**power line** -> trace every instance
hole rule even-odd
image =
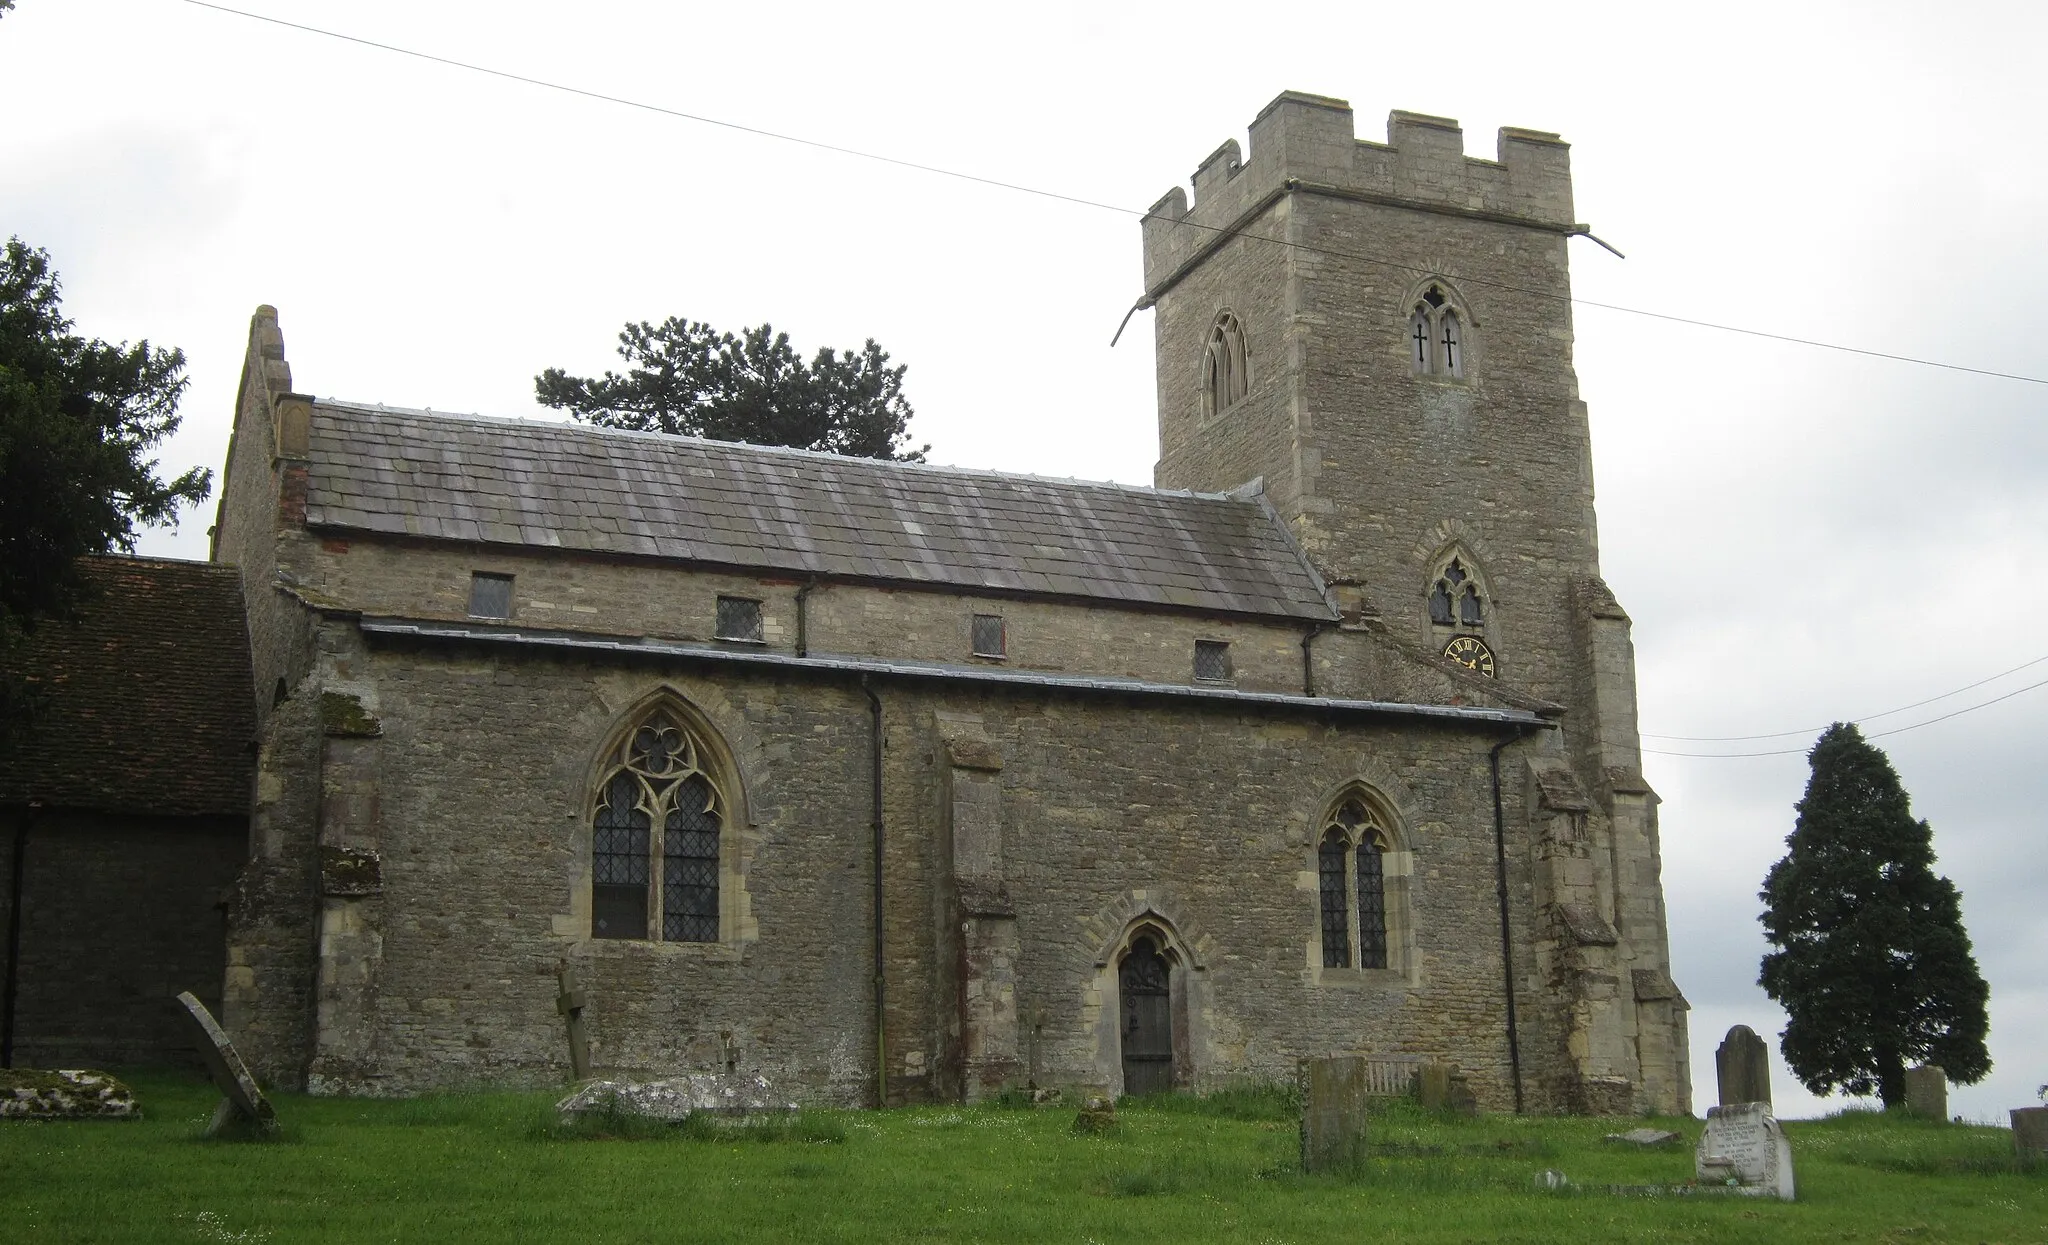
[[[1952,697],[2048,661],[2047,654],[2011,668],[1935,696],[1903,706],[1881,712],[1848,719],[1860,723],[1895,715]],[[1812,735],[1826,729],[1826,725],[1764,734],[1724,736],[1685,736],[1641,732],[1641,738],[1683,742],[1737,742]]]
[[[202,0],[180,0],[189,5],[470,72],[674,118],[948,178],[1142,219],[1147,211],[754,126],[460,60]],[[1238,236],[1258,242],[1425,275],[1437,275],[1464,283],[1661,321],[1824,350],[2018,382],[2048,385],[2048,378],[1970,366],[1570,296],[1474,277],[1440,273],[1376,256],[1239,231]],[[1232,230],[1184,220],[1186,227],[1224,235]]]
[[[1866,738],[1877,739],[1911,731],[1980,710],[2048,685],[2047,679],[2005,693],[1989,700],[1906,726],[1868,734]],[[1699,759],[1734,759],[1805,754],[1810,749],[1802,748],[1730,753],[1696,753],[1646,749],[1641,751],[1655,755]]]

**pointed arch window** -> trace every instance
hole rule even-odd
[[[1461,558],[1453,557],[1441,570],[1429,596],[1430,621],[1437,626],[1476,628],[1483,627],[1485,619],[1485,600],[1480,588]]]
[[[1413,373],[1418,376],[1430,376],[1445,379],[1463,379],[1467,373],[1469,338],[1467,318],[1456,308],[1442,283],[1432,282],[1412,307],[1407,323],[1407,351]]]
[[[1249,388],[1248,356],[1241,326],[1234,314],[1226,311],[1218,316],[1207,343],[1203,365],[1203,414],[1212,416],[1227,409],[1246,396]]]
[[[670,710],[656,708],[627,733],[599,787],[592,825],[592,934],[596,938],[715,942],[720,938],[720,850],[727,805],[709,768],[704,744]]]
[[[1326,968],[1386,969],[1391,963],[1389,876],[1386,857],[1395,847],[1383,819],[1356,793],[1342,800],[1324,826],[1318,856],[1322,964]]]

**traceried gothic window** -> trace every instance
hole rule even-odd
[[[1407,351],[1414,375],[1461,380],[1466,375],[1468,346],[1467,326],[1441,283],[1432,283],[1425,290],[1411,310],[1407,325]]]
[[[707,766],[703,744],[667,709],[657,709],[626,735],[600,788],[593,818],[592,935],[597,938],[713,942],[720,938],[720,840],[727,807]]]
[[[1319,902],[1322,962],[1325,968],[1384,969],[1390,967],[1389,902],[1386,856],[1394,844],[1380,817],[1355,794],[1342,800],[1323,828],[1318,855]]]
[[[1203,415],[1212,416],[1227,409],[1246,396],[1249,386],[1248,358],[1242,328],[1234,315],[1226,311],[1219,315],[1208,340],[1203,363],[1202,389]]]
[[[1429,597],[1429,611],[1432,624],[1445,627],[1480,628],[1484,623],[1485,603],[1479,587],[1460,559],[1453,557],[1440,573]]]

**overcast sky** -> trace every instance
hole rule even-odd
[[[164,469],[221,464],[250,311],[277,305],[297,388],[321,396],[534,417],[532,375],[547,366],[601,372],[624,320],[679,315],[731,328],[770,320],[804,350],[876,339],[908,368],[915,434],[935,462],[1148,483],[1156,445],[1149,315],[1111,349],[1116,324],[1141,290],[1137,216],[1284,88],[1349,98],[1369,139],[1395,107],[1461,118],[1470,154],[1491,157],[1498,125],[1554,130],[1571,142],[1579,216],[1629,258],[1572,243],[1580,299],[2026,376],[2048,378],[2048,165],[2041,158],[2048,6],[2020,4],[1324,4],[936,6],[244,0],[249,10],[645,103],[1128,208],[1121,213],[915,171],[476,74],[168,0],[24,0],[0,22],[0,231],[50,250],[81,332],[183,347],[192,383]],[[2048,387],[1736,335],[1583,305],[1576,309],[1578,379],[1592,414],[1605,574],[1634,619],[1649,775],[1660,794],[1675,976],[1691,1000],[1696,1104],[1714,1103],[1713,1050],[1731,1023],[1775,1035],[1784,1019],[1756,987],[1758,886],[1788,834],[1817,728],[1936,696],[2048,654]],[[2048,688],[1877,742],[1889,750],[1956,884],[1992,997],[1992,1078],[1952,1093],[1952,1111],[2001,1122],[2048,1074],[2048,847],[2041,832]],[[1904,728],[2048,679],[2048,662],[1865,727]],[[211,505],[142,551],[204,558]],[[1773,1078],[1781,1115],[1826,1111],[1779,1064]],[[1664,754],[1777,750],[1793,754],[1715,760]],[[1669,737],[1772,734],[1779,738],[1715,744]]]

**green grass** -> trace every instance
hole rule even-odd
[[[2013,1162],[2008,1132],[1855,1113],[1789,1126],[1802,1200],[1795,1204],[1687,1197],[1612,1197],[1603,1187],[1686,1180],[1697,1121],[1660,1121],[1686,1138],[1670,1150],[1642,1151],[1600,1140],[1630,1122],[1502,1117],[1447,1119],[1396,1103],[1375,1116],[1370,1158],[1347,1177],[1306,1177],[1295,1171],[1294,1101],[1286,1091],[1254,1090],[1126,1103],[1115,1135],[1078,1137],[1070,1129],[1076,1106],[807,1113],[760,1128],[647,1129],[615,1122],[564,1131],[553,1119],[550,1094],[472,1093],[389,1101],[277,1097],[284,1135],[275,1141],[199,1139],[216,1096],[200,1081],[171,1074],[130,1072],[144,1120],[0,1124],[0,1238],[8,1241],[235,1242],[788,1241],[1235,1242],[1404,1241],[2048,1241],[2048,1170]],[[1542,1193],[1532,1181],[1546,1167],[1565,1171],[1573,1188]]]

